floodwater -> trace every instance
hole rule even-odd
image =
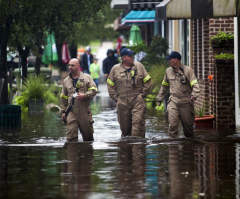
[[[109,98],[103,86],[91,106],[94,116],[95,142],[83,142],[80,137],[77,143],[66,143],[65,128],[60,119],[55,113],[49,112],[38,115],[29,115],[25,116],[22,128],[18,131],[2,131],[0,135],[0,198],[17,199],[33,198],[50,199],[56,198],[101,199],[152,199],[156,198],[165,199],[195,199],[199,198],[210,199],[240,199],[240,143],[223,141],[225,139],[210,141],[192,140],[180,138],[175,140],[169,139],[166,133],[167,125],[163,116],[157,117],[153,114],[148,114],[146,121],[146,139],[120,139],[120,132],[114,104]],[[207,135],[208,130],[201,133]]]

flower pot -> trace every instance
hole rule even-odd
[[[205,115],[201,117],[195,117],[195,123],[194,121],[195,127],[195,128],[200,129],[205,129],[214,128],[214,127],[213,123],[215,119],[214,115]]]

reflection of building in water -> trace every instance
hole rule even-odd
[[[145,192],[145,182],[144,178],[145,160],[145,145],[143,144],[132,144],[120,143],[119,146],[119,163],[116,175],[116,181],[117,181],[115,189],[116,194],[116,198],[147,198],[144,196]]]
[[[194,172],[194,161],[193,145],[189,143],[190,144],[185,144],[169,145],[169,170],[170,192],[170,198],[173,199],[191,199],[193,198],[192,194],[193,190]]]
[[[72,199],[76,198],[81,199],[87,199],[91,188],[91,174],[93,155],[93,149],[91,144],[85,143],[67,143],[66,147],[67,151],[67,160],[70,160],[67,164],[66,171],[67,175],[64,177],[64,181],[67,187],[66,194],[67,192],[67,198]]]
[[[195,163],[196,167],[197,181],[195,181],[195,191],[204,195],[206,198],[215,199],[218,194],[223,198],[235,198],[234,175],[235,177],[235,153],[233,145],[226,145],[214,143],[210,143],[212,144],[198,145],[195,148]]]

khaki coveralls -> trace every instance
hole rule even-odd
[[[157,101],[163,101],[165,95],[170,88],[170,95],[167,108],[168,113],[169,129],[168,131],[171,137],[176,137],[178,133],[178,129],[179,121],[181,121],[183,126],[183,130],[186,137],[190,137],[193,136],[194,112],[194,105],[192,99],[191,101],[191,96],[197,98],[200,92],[198,82],[195,76],[193,71],[190,67],[182,65],[177,72],[171,67],[167,68],[164,78],[162,82],[162,85],[157,97]]]
[[[78,92],[85,93],[87,97],[82,100],[79,100],[75,97],[74,102],[73,106],[66,119],[67,123],[67,140],[77,140],[78,138],[78,128],[79,128],[82,135],[84,141],[92,141],[93,139],[93,123],[92,116],[89,105],[92,99],[96,94],[97,89],[95,84],[90,75],[80,72],[80,76],[77,81],[76,86],[76,88],[73,85],[73,80],[70,76],[70,75],[65,78],[63,82],[63,86],[61,96],[61,107],[63,112],[65,111],[71,101],[73,95],[76,91],[77,87]]]
[[[150,76],[147,72],[142,64],[138,62],[134,62],[134,66],[129,69],[124,68],[123,64],[118,64],[113,67],[108,77],[107,82],[109,94],[111,98],[117,102],[117,106],[118,120],[120,124],[120,128],[122,132],[122,136],[134,136],[145,137],[145,115],[144,117],[146,107],[145,106],[144,98],[150,90],[152,85]]]

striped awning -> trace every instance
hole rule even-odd
[[[198,18],[205,18],[226,17],[231,17],[238,16],[239,14],[240,9],[239,0],[164,0],[164,1],[157,5],[156,8],[156,18],[157,20],[166,19],[176,19],[193,18],[191,19]]]
[[[155,20],[155,10],[147,11],[137,11],[133,10],[131,11],[123,18],[122,19],[121,23],[123,24],[140,23],[145,23],[154,22]]]
[[[157,5],[161,2],[163,1],[161,0],[129,0],[130,8],[132,10],[154,10],[156,6]]]

